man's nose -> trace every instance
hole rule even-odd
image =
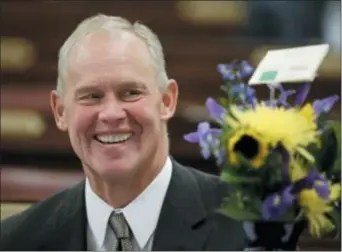
[[[101,105],[103,105],[99,113],[99,119],[103,121],[116,121],[122,119],[124,119],[126,116],[126,112],[124,109],[123,104],[115,99],[108,99]]]

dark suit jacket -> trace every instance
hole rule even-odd
[[[241,223],[217,214],[216,209],[220,206],[223,196],[228,190],[227,185],[221,182],[218,177],[206,174],[191,168],[183,166],[173,161],[173,172],[171,180],[161,212],[154,239],[153,250],[167,250],[171,251],[182,250],[241,250],[246,247],[243,229]],[[86,250],[86,232],[87,222],[85,209],[84,188],[84,181],[71,188],[61,192],[46,200],[38,203],[25,211],[1,222],[1,250],[23,250],[30,251],[35,250],[58,251],[65,251],[69,250],[76,251]]]

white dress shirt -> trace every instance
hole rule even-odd
[[[115,209],[109,205],[96,194],[95,194],[90,185],[88,179],[86,179],[85,190],[85,197],[86,211],[88,223],[87,228],[87,250],[98,251],[111,251],[116,240],[115,234],[108,225],[108,221],[111,214],[114,211],[123,213],[132,231],[134,237],[133,240],[134,245],[138,245],[141,250],[146,250],[150,251],[152,248],[153,237],[159,217],[162,205],[171,179],[172,169],[172,164],[170,158],[168,157],[164,166],[156,177],[147,188],[130,203],[125,207],[121,209]]]

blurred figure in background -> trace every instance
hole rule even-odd
[[[250,36],[262,39],[270,39],[282,43],[297,44],[306,43],[309,41],[314,41],[321,42],[323,37],[334,43],[335,39],[332,39],[338,34],[332,35],[331,29],[338,29],[339,22],[338,15],[339,8],[335,8],[341,3],[338,1],[326,1],[322,0],[312,1],[269,1],[249,0],[247,2],[246,25],[246,32],[248,36]],[[325,24],[322,30],[322,24],[323,20]]]
[[[322,26],[322,31],[323,41],[330,44],[332,52],[335,53],[340,54],[341,52],[341,2],[342,1],[338,0],[331,1],[325,1],[325,6],[323,15]]]

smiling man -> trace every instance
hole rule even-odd
[[[81,162],[87,179],[79,184],[35,205],[27,210],[6,220],[1,223],[1,250],[71,250],[75,251],[88,250],[237,250],[245,248],[245,239],[242,225],[238,222],[215,213],[228,187],[216,177],[202,173],[189,167],[182,166],[169,156],[169,144],[167,130],[167,121],[174,115],[177,103],[178,89],[176,81],[167,77],[162,47],[158,39],[149,28],[139,23],[131,24],[124,18],[98,15],[84,20],[70,36],[61,48],[59,56],[57,89],[51,92],[51,106],[58,128],[68,134],[73,148]]]
[[[88,34],[70,50],[67,44],[62,48],[61,57],[69,55],[68,68],[60,63],[61,75],[58,91],[53,91],[51,97],[52,108],[59,129],[68,131],[73,149],[82,162],[84,170],[92,189],[113,207],[122,207],[126,205],[142,192],[153,180],[161,170],[167,160],[168,150],[166,126],[166,122],[174,113],[176,107],[178,91],[177,84],[174,80],[168,80],[163,73],[163,78],[158,78],[158,67],[147,49],[146,43],[130,31],[122,30],[110,32],[104,29]],[[63,54],[65,48],[69,50],[69,54]]]

